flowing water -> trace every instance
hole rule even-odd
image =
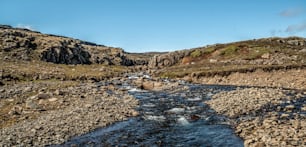
[[[161,91],[143,91],[130,87],[129,93],[140,101],[140,106],[136,109],[140,112],[140,116],[132,118],[126,121],[116,123],[105,128],[102,128],[84,135],[73,138],[65,143],[63,146],[135,146],[234,146],[236,147],[243,146],[243,141],[235,135],[233,130],[229,124],[229,120],[225,117],[217,114],[204,103],[203,102],[209,99],[215,93],[222,91],[232,90],[236,87],[228,86],[198,85],[181,83],[176,89]]]

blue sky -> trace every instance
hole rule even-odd
[[[109,46],[120,47],[129,52],[165,51],[169,51],[192,48],[210,44],[221,43],[258,38],[277,36],[285,37],[288,36],[295,36],[306,37],[306,0],[87,0],[14,0],[0,0],[0,24],[5,24],[17,27],[26,27],[44,33],[61,35],[75,38]]]

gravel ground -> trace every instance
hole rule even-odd
[[[253,86],[274,87],[284,88],[295,89],[300,89],[306,90],[306,69],[292,69],[290,70],[282,70],[270,72],[265,72],[261,70],[258,70],[254,72],[250,73],[234,73],[228,76],[222,76],[206,77],[202,77],[199,79],[193,79],[193,81],[197,83],[210,84],[228,85],[249,86]]]
[[[306,146],[306,92],[298,92],[286,90],[267,88],[249,88],[243,89],[241,88],[233,91],[222,92],[212,96],[212,99],[206,102],[210,106],[216,111],[221,114],[223,114],[234,120],[236,132],[244,141],[245,146]]]
[[[41,82],[43,83],[26,84],[30,86],[23,87],[30,90],[20,90],[24,84],[11,86],[1,87],[2,95],[0,101],[2,122],[1,123],[0,146],[41,146],[53,144],[60,144],[72,137],[87,133],[97,128],[106,126],[117,121],[125,120],[129,117],[139,115],[134,109],[138,104],[138,101],[124,91],[120,91],[113,86],[103,86],[92,83],[87,83],[67,85],[67,87],[52,90],[52,86],[60,84],[56,82]],[[21,97],[10,97],[16,95],[16,93],[28,93]],[[32,96],[26,97],[31,94],[24,91],[32,91]]]

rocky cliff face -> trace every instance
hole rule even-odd
[[[41,53],[41,60],[43,61],[56,63],[61,64],[89,64],[91,63],[90,58],[91,57],[89,53],[83,47],[76,44],[75,43],[73,47],[70,47],[65,44],[61,44],[61,46],[54,46],[49,48]]]
[[[4,25],[0,25],[0,59],[9,60],[38,60],[60,64],[88,64],[95,63],[107,65],[121,65],[125,66],[142,65],[147,65],[149,58],[142,58],[141,56],[137,55],[130,54],[125,52],[120,48],[109,47],[79,40],[66,37],[51,35],[43,34],[39,32],[36,32],[25,29],[13,28],[9,26]]]

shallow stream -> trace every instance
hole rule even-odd
[[[236,147],[243,146],[243,142],[241,138],[237,137],[229,124],[229,120],[225,117],[217,114],[204,103],[203,102],[210,99],[212,95],[221,91],[233,90],[237,87],[229,86],[198,85],[182,83],[177,88],[163,91],[146,91],[136,90],[128,85],[127,85],[130,89],[129,93],[139,100],[140,105],[137,109],[141,114],[137,117],[132,118],[126,121],[116,123],[105,128],[97,129],[97,130],[81,136],[75,137],[65,143],[64,146],[132,146],[215,146],[234,146]]]

